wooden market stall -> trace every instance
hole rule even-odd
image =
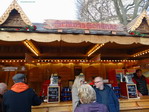
[[[0,19],[0,82],[6,82],[9,88],[13,85],[12,78],[14,74],[19,72],[27,74],[28,83],[31,87],[35,89],[38,94],[41,89],[41,85],[44,80],[48,79],[51,74],[56,73],[62,77],[62,83],[63,87],[67,87],[71,86],[75,76],[82,72],[85,76],[87,81],[90,81],[92,76],[102,76],[105,80],[109,78],[108,74],[110,70],[121,69],[126,69],[138,67],[142,67],[147,68],[149,63],[148,59],[149,55],[149,18],[147,15],[146,11],[142,12],[135,20],[128,24],[128,26],[124,26],[117,24],[89,23],[74,21],[46,20],[45,23],[32,23],[22,10],[18,3],[14,0],[7,9]],[[129,108],[133,111],[143,111],[147,111],[149,98],[147,97],[143,97],[140,99],[120,99],[121,111],[130,111]],[[47,111],[54,112],[55,108],[66,111],[71,111],[72,102],[62,102],[58,103],[51,104],[47,103],[43,103],[41,106],[33,107],[33,112],[38,112]]]

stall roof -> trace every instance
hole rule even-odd
[[[141,37],[138,35],[130,35],[127,31],[124,26],[120,27],[124,30],[104,30],[100,29],[100,30],[94,28],[92,29],[83,29],[67,28],[53,29],[45,28],[46,23],[31,23],[25,14],[16,1],[13,1],[2,17],[0,19],[0,59],[25,59],[25,52],[31,56],[36,59],[94,59],[95,57],[100,55],[100,59],[105,60],[122,60],[126,59],[131,60],[137,60],[144,59],[148,58],[149,44],[149,40],[148,35]],[[23,42],[27,40],[32,43],[32,44],[39,52],[39,56],[34,55],[25,45]],[[15,28],[20,28],[26,25],[31,26],[35,25],[38,29],[31,31],[23,31]],[[89,51],[97,46],[98,48],[92,54],[88,56]],[[143,24],[139,23],[138,28]],[[143,19],[145,16],[141,16],[143,21]],[[15,24],[13,23],[15,20]],[[134,25],[136,21],[135,20]]]
[[[127,25],[127,29],[130,31],[133,31],[138,30],[141,32],[143,31],[141,31],[140,30],[144,30],[143,29],[144,27],[144,29],[145,31],[142,33],[149,33],[148,28],[149,30],[149,16],[148,18],[147,12],[145,9],[143,12],[134,19]],[[140,26],[144,26],[143,27],[143,28],[142,28],[139,29]]]
[[[56,33],[43,33],[23,32],[10,32],[0,31],[1,35],[0,36],[1,40],[0,45],[0,58],[3,59],[17,59],[19,58],[24,59],[25,57],[25,53],[28,53],[35,58],[40,59],[90,59],[95,57],[96,55],[101,54],[101,59],[105,60],[108,59],[141,59],[148,58],[148,54],[137,57],[132,57],[133,54],[144,51],[149,49],[149,39],[147,38],[133,37],[128,36],[102,35],[96,35],[80,34],[76,34]],[[23,43],[24,39],[25,41],[26,39],[30,40],[36,47],[40,52],[40,56],[35,56]],[[98,45],[105,44],[89,57],[88,58],[87,53],[90,49],[92,49],[96,44],[100,44]]]

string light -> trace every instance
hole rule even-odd
[[[79,59],[72,59],[74,60],[70,59],[60,59],[62,60],[56,59],[47,59],[49,60],[45,59],[39,60],[40,59],[35,59],[34,62],[37,63],[41,63],[39,62],[44,63],[51,63],[49,62],[54,63],[70,63],[68,62],[73,63],[88,63],[93,62],[97,63],[104,62],[102,63],[116,62],[116,63],[119,62],[135,62],[138,60],[103,60],[97,61],[93,60]],[[24,62],[24,63],[27,62],[23,59],[6,59],[8,60],[3,59],[1,60],[0,61],[1,62],[5,62],[3,63],[12,62],[12,63],[15,62],[13,63]]]
[[[149,53],[149,49],[146,50],[133,54],[132,57],[136,57],[144,55]]]

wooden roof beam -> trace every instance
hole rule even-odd
[[[29,40],[25,40],[24,42],[23,40],[24,45],[33,53],[37,56],[41,55],[40,54],[40,52],[34,44]]]
[[[97,44],[91,48],[86,54],[88,57],[92,55],[94,53],[105,44]]]

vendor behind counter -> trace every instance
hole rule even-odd
[[[47,96],[47,92],[49,84],[50,86],[51,81],[50,77],[51,79],[51,75],[48,80],[45,80],[42,84],[41,90],[39,96],[43,99],[45,99]],[[62,88],[61,79],[60,75],[59,77],[58,75],[58,84],[60,87],[61,88]]]
[[[149,79],[145,77],[142,73],[142,70],[141,69],[137,69],[135,74],[134,75],[133,79],[132,77],[133,82],[137,85],[138,94],[139,96],[148,95],[148,91],[147,84],[149,84]]]

